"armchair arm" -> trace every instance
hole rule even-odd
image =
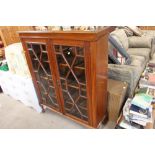
[[[126,82],[127,82],[129,86],[128,85],[127,95],[131,97],[134,93],[134,91],[137,85],[137,80],[135,79],[138,79],[133,77],[138,76],[136,71],[136,67],[127,65],[120,65],[112,64],[108,64],[108,78],[121,81]]]
[[[133,36],[132,37],[128,37],[129,44],[129,48],[151,48],[152,37],[151,39],[151,37],[141,36],[143,37]]]

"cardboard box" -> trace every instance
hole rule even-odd
[[[112,121],[116,123],[119,116],[119,114],[125,100],[127,90],[128,86],[128,84],[124,82],[114,80],[110,79],[108,79],[108,111],[109,121]]]

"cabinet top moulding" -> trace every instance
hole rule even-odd
[[[78,30],[62,31],[20,31],[18,32],[21,39],[22,38],[29,38],[30,35],[31,37],[32,38],[44,38],[59,39],[63,40],[64,39],[71,40],[88,41],[95,41],[99,39],[101,37],[110,32],[114,30],[115,27],[113,26],[108,26],[110,27],[105,27],[99,30],[91,31],[82,31]]]

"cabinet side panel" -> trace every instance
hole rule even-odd
[[[92,97],[91,99],[92,95],[92,87],[91,83],[92,85],[91,72],[91,55],[90,48],[90,44],[89,42],[85,42],[85,59],[86,65],[85,63],[86,69],[86,79],[87,79],[86,81],[87,85],[87,89],[88,103],[89,119],[89,123],[92,127],[93,126],[93,122],[92,109]]]
[[[108,35],[106,35],[104,36],[98,40],[97,45],[96,62],[96,93],[97,111],[97,124],[101,122],[99,121],[102,121],[106,114],[107,110],[107,82],[108,62]]]
[[[92,123],[92,126],[94,127],[98,126],[97,125],[96,121],[97,122],[96,118],[97,112],[97,106],[96,102],[97,104],[96,97],[96,56],[97,46],[96,42],[91,42],[90,45],[91,63],[91,87],[92,85],[91,90],[91,96],[92,94],[91,99],[92,99],[91,106]]]

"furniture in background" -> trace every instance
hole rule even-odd
[[[153,109],[152,114],[152,123],[147,123],[146,126],[140,128],[143,129],[155,129],[155,109]],[[121,121],[125,119],[122,112],[121,113],[117,121],[116,128],[117,129],[122,129],[122,127],[119,126],[121,125],[119,125]],[[125,128],[123,128],[123,129],[124,129]]]
[[[143,35],[141,37],[139,36],[132,36],[128,37],[123,29],[117,29],[110,34],[113,38],[114,35],[116,39],[117,38],[116,42],[122,46],[121,48],[125,51],[130,55],[131,63],[130,65],[120,64],[108,64],[108,76],[110,79],[119,80],[125,82],[127,82],[129,85],[127,93],[128,96],[131,97],[134,95],[134,92],[140,77],[146,65],[149,61],[155,62],[155,54],[154,56],[155,48],[154,38],[155,36],[155,31],[143,31]],[[110,50],[114,47],[110,44],[109,43],[109,48]]]
[[[108,79],[108,115],[109,121],[111,121],[117,123],[118,118],[122,109],[125,99],[126,101],[126,96],[128,85],[126,82],[117,81],[117,80]]]
[[[4,48],[5,47],[11,44],[15,43],[20,42],[19,36],[17,32],[18,31],[29,30],[33,30],[33,27],[31,26],[0,26],[0,58],[4,58],[5,57],[5,53]]]
[[[24,31],[28,30],[27,31],[33,30],[35,29],[31,26],[0,26],[0,40],[3,42],[4,46],[5,47],[13,43],[15,43],[20,42],[19,35],[17,32],[18,31]]]
[[[91,127],[97,128],[102,120],[106,117],[107,111],[107,82],[108,60],[108,41],[109,27],[106,27],[101,30],[91,31],[66,31],[44,32],[23,32],[19,33],[20,38],[24,48],[27,60],[29,67],[38,96],[41,105],[49,108],[83,124],[87,125]]]

